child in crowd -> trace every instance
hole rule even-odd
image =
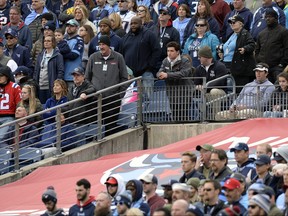
[[[65,59],[65,54],[67,54],[71,52],[71,50],[65,39],[64,41],[64,33],[62,29],[60,28],[59,28],[55,30],[54,34],[57,44],[57,46],[61,54],[62,54],[64,59]]]

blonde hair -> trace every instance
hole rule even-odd
[[[120,15],[116,13],[111,13],[109,16],[109,20],[113,19],[113,20],[115,24],[115,29],[123,29],[122,24],[121,25],[122,21]]]
[[[32,114],[36,112],[37,106],[35,90],[35,87],[27,84],[26,84],[21,88],[24,89],[24,88],[28,90],[29,96],[28,103],[29,107],[29,111],[28,114]],[[22,99],[19,104],[20,107],[25,107],[24,100]],[[26,108],[27,110],[27,107]]]
[[[141,210],[137,208],[130,208],[128,211],[127,209],[126,216],[144,216],[143,212]]]
[[[88,19],[89,15],[88,9],[87,9],[85,5],[79,5],[75,7],[74,12],[74,17],[77,9],[78,10],[79,9],[82,13],[83,17],[81,21],[80,22],[82,23],[86,21]],[[82,26],[81,23],[80,25]]]

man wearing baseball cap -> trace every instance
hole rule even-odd
[[[195,168],[196,168],[198,172],[202,173],[207,179],[211,170],[211,162],[210,164],[211,153],[214,148],[213,146],[208,144],[203,144],[205,145],[200,145],[196,146],[196,150],[200,152],[200,156],[197,160]]]
[[[158,184],[158,180],[156,176],[152,174],[148,174],[141,177],[140,178],[141,183],[142,181],[143,187],[143,191],[145,195],[145,199],[150,207],[151,215],[153,215],[154,211],[159,208],[163,207],[165,203],[165,200],[156,193],[157,186]]]
[[[168,205],[171,209],[172,199],[173,190],[172,192],[172,186],[174,183],[178,183],[178,181],[173,179],[171,179],[166,183],[161,185],[161,188],[162,186],[164,192],[163,197],[166,201],[167,205],[166,203],[166,207]]]
[[[269,186],[272,180],[273,176],[272,177],[269,171],[270,171],[271,164],[271,160],[269,156],[267,155],[259,155],[254,163],[255,163],[256,167],[256,174],[257,174],[251,182],[252,183],[256,182],[259,179],[261,179],[265,185]]]
[[[231,170],[234,172],[238,172],[247,177],[251,179],[251,180],[255,178],[256,174],[254,159],[250,158],[249,157],[249,148],[247,144],[245,143],[240,142],[230,149],[230,152],[234,152],[234,156],[238,166]]]
[[[10,57],[15,61],[18,66],[25,66],[29,68],[31,70],[33,70],[33,67],[30,52],[28,48],[18,44],[18,33],[15,29],[9,28],[5,33],[6,44],[4,52],[5,55]]]
[[[228,178],[230,179],[226,180],[222,188],[225,192],[224,193],[227,200],[228,205],[234,206],[238,206],[240,208],[240,212],[242,216],[243,215],[247,212],[247,209],[240,203],[241,195],[241,187],[240,182],[236,179],[232,178]]]
[[[73,78],[71,74],[71,70],[72,71],[82,63],[82,56],[84,49],[84,43],[82,38],[78,35],[79,23],[74,19],[70,19],[66,24],[66,34],[65,38],[67,41],[68,46],[70,47],[71,51],[69,54],[66,54],[64,60],[65,62],[64,79],[68,85],[68,88],[72,88],[70,87],[73,86]]]
[[[86,69],[86,79],[93,84],[97,91],[119,84],[128,80],[128,75],[126,65],[123,56],[119,53],[115,51],[110,48],[111,43],[109,35],[101,35],[98,41],[100,51],[92,54],[89,58]],[[102,118],[105,124],[105,135],[110,135],[117,132],[117,127],[118,113],[119,115],[121,101],[119,99],[119,92],[124,92],[128,86],[123,84],[121,87],[113,88],[111,90],[103,92],[102,111]]]

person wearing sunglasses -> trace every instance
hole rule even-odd
[[[255,59],[253,53],[255,49],[255,43],[251,35],[244,27],[244,19],[240,15],[236,15],[229,18],[228,22],[233,32],[227,41],[224,43],[222,52],[219,53],[219,56],[222,60],[229,71],[230,71],[234,78],[237,86],[243,86],[248,83],[254,80],[254,75],[253,71],[255,64]],[[242,89],[238,87],[236,90],[238,94]]]
[[[120,216],[122,215],[126,215],[128,210],[130,209],[132,202],[132,196],[130,191],[128,190],[125,191],[117,196],[114,203],[116,206],[118,215]]]
[[[151,18],[151,16],[149,10],[146,6],[142,5],[140,5],[139,7],[138,5],[137,11],[137,15],[142,21],[142,25],[147,28],[151,28],[153,30],[156,26]]]
[[[151,16],[154,23],[157,24],[161,13],[161,10],[164,8],[168,8],[170,12],[171,17],[169,18],[173,20],[170,20],[170,22],[171,22],[177,18],[177,13],[178,3],[172,0],[160,0],[156,2],[156,0],[154,1],[156,3],[150,6],[151,8]],[[152,0],[151,2],[153,2]]]
[[[248,212],[248,216],[267,216],[270,210],[271,203],[268,195],[264,194],[259,194],[252,196],[252,197],[249,201]]]
[[[117,0],[118,4],[119,12],[116,12],[120,15],[122,22],[122,26],[126,33],[128,33],[130,29],[130,24],[132,17],[134,17],[136,15],[133,11],[129,10],[129,2],[126,0]]]
[[[217,56],[216,47],[221,43],[215,34],[211,33],[209,24],[207,20],[205,19],[198,19],[195,25],[195,33],[192,34],[187,40],[184,46],[183,53],[184,54],[189,54],[192,59],[192,63],[193,67],[197,67],[201,64],[200,59],[200,55],[199,57],[198,52],[202,47],[207,46],[211,49],[214,61],[215,60],[217,60]]]

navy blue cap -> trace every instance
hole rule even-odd
[[[56,30],[56,26],[54,22],[52,21],[48,21],[44,26],[44,31],[45,29],[55,31]]]
[[[164,11],[168,13],[170,16],[172,13],[172,11],[169,7],[165,6],[163,8],[159,9],[159,13],[162,11]]]
[[[178,183],[178,181],[173,179],[170,179],[168,182],[168,183],[160,185],[163,187],[173,187],[171,186],[175,183]]]
[[[20,66],[12,73],[15,75],[22,73],[25,75],[31,74],[32,73],[30,69],[28,67],[24,66]]]
[[[71,74],[73,75],[74,74],[84,75],[85,73],[85,71],[83,67],[78,67],[76,68],[75,68]]]
[[[255,162],[256,165],[260,165],[269,164],[271,163],[271,160],[269,156],[267,155],[259,155]]]
[[[185,212],[189,212],[193,213],[198,216],[204,216],[203,212],[197,207],[193,205],[190,205],[188,210]]]
[[[7,37],[7,35],[11,35],[13,37],[18,37],[18,33],[17,30],[10,28],[9,27],[5,33],[5,37]]]
[[[249,148],[247,144],[245,143],[237,143],[234,147],[230,149],[230,152],[235,152],[235,150],[240,150],[249,151]]]

